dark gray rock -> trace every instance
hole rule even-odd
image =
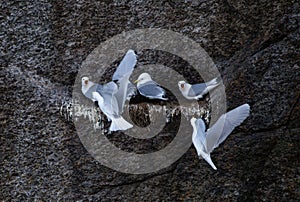
[[[5,201],[60,200],[145,200],[163,200],[167,201],[188,200],[248,200],[295,201],[300,198],[299,181],[300,83],[299,50],[299,3],[295,1],[238,1],[228,0],[168,2],[116,1],[111,2],[77,1],[30,1],[3,1],[0,6],[0,84],[1,166],[0,199]],[[187,153],[171,166],[158,172],[144,175],[133,175],[120,173],[103,166],[88,153],[80,141],[72,122],[60,114],[60,106],[70,101],[73,83],[81,64],[90,52],[102,42],[119,33],[139,28],[160,28],[169,29],[183,34],[200,43],[213,59],[222,75],[226,89],[227,98],[229,109],[247,102],[251,105],[251,116],[217,149],[212,154],[212,158],[219,170],[214,172],[205,161],[197,159],[195,149],[191,147]],[[169,65],[179,68],[184,67],[185,62],[174,59]],[[200,80],[187,70],[182,72],[195,82]],[[155,142],[144,142],[147,147],[155,146]],[[117,141],[119,133],[115,133],[110,139]],[[171,141],[163,138],[159,141]],[[139,149],[143,148],[139,141]]]

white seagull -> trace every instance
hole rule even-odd
[[[214,170],[217,170],[216,166],[215,166],[210,157],[210,153],[222,143],[234,129],[234,128],[238,126],[249,116],[250,107],[248,104],[244,104],[222,115],[217,121],[214,125],[205,132],[206,128],[204,121],[201,119],[192,118],[190,121],[193,128],[192,141],[197,151],[199,158],[202,157],[209,163]]]
[[[217,78],[215,78],[210,81],[206,83],[193,84],[193,85],[190,84],[184,81],[179,81],[178,84],[179,89],[184,97],[190,100],[195,99],[200,99],[211,90],[216,87],[220,84],[217,80]]]
[[[132,85],[129,80],[131,74],[137,61],[136,56],[133,50],[129,50],[126,54],[117,68],[113,76],[112,81],[103,85],[97,84],[91,81],[90,81],[88,77],[82,77],[82,92],[85,96],[93,101],[97,101],[99,106],[101,110],[107,117],[112,122],[109,129],[111,131],[126,130],[132,127],[132,125],[124,119],[121,115],[123,111],[124,104],[128,95],[128,86]]]
[[[150,99],[157,99],[166,100],[168,99],[164,97],[165,95],[165,90],[158,85],[157,83],[152,80],[151,76],[147,73],[142,73],[134,83],[137,83],[137,88],[140,94]]]

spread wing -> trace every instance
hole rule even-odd
[[[116,93],[114,95],[118,103],[119,112],[119,116],[123,111],[123,109],[127,96],[127,91],[129,82],[129,78],[131,74],[131,72],[129,73],[126,74],[128,75],[124,75],[118,82],[118,89]]]
[[[117,92],[114,95],[116,99],[118,106],[118,112],[119,116],[123,111],[123,109],[127,96],[127,91],[129,83],[130,83],[129,78],[137,62],[137,57],[133,50],[128,50],[126,54],[117,68],[115,72],[112,77],[113,81],[117,80],[118,88]]]
[[[193,143],[194,145],[197,150],[198,151],[202,149],[203,148],[205,152],[206,150],[206,135],[205,131],[206,127],[204,121],[201,119],[197,119],[195,122],[196,127],[197,131],[196,135],[193,138]]]
[[[129,73],[131,74],[137,62],[137,57],[133,50],[128,50],[126,54],[120,63],[113,75],[112,80],[115,81],[117,80],[118,81],[123,77]]]
[[[250,107],[248,104],[244,104],[230,111],[225,114],[223,114],[211,128],[207,130],[206,140],[207,142],[206,147],[207,145],[207,151],[209,152],[213,151],[213,149],[219,146],[219,144],[223,142],[234,129],[236,127],[240,125],[249,115]]]

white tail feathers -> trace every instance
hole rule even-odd
[[[207,91],[210,91],[218,86],[220,83],[218,80],[218,77],[215,78],[210,81],[206,83],[207,89]]]
[[[211,159],[210,155],[209,154],[202,157],[208,162],[206,163],[209,163],[214,170],[217,170],[216,166],[214,164]]]
[[[112,118],[111,126],[110,126],[109,130],[111,131],[126,130],[134,126],[128,122],[122,117],[121,116],[117,118]]]
[[[210,81],[206,83],[207,89],[209,91],[218,86],[220,83],[218,80],[218,77],[215,78]]]

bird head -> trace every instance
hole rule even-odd
[[[186,82],[184,81],[179,81],[178,84],[178,86],[180,90],[184,90],[185,88],[185,86]]]
[[[145,83],[152,80],[150,75],[147,73],[144,73],[140,74],[140,75],[136,81],[133,82],[135,83],[139,84],[137,85]]]
[[[82,77],[82,86],[87,86],[89,82],[89,78],[87,77]]]

